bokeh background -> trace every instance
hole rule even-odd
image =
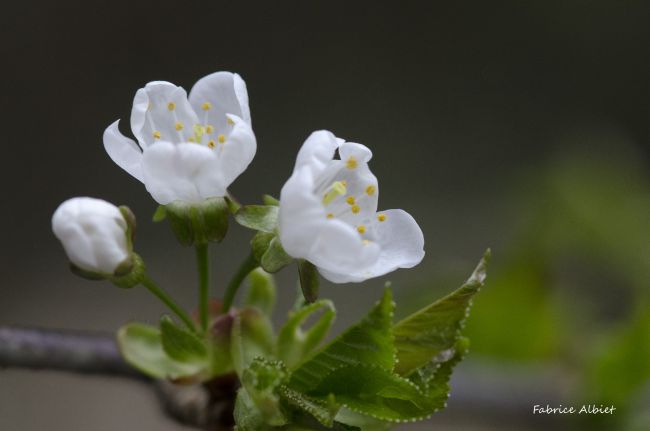
[[[379,295],[384,281],[391,279],[402,315],[459,286],[489,245],[494,256],[486,288],[477,299],[467,329],[473,347],[469,358],[457,369],[449,409],[423,424],[396,427],[401,430],[593,429],[642,430],[650,429],[650,180],[650,83],[650,3],[638,1],[574,0],[566,1],[361,2],[329,1],[226,2],[222,1],[29,1],[4,3],[0,24],[3,141],[0,282],[0,324],[113,331],[129,319],[155,322],[164,309],[143,290],[121,291],[106,283],[90,283],[69,274],[63,252],[50,231],[50,216],[61,200],[82,194],[129,205],[139,218],[137,248],[158,280],[189,309],[196,302],[193,250],[177,247],[168,226],[149,222],[156,205],[140,184],[112,163],[102,149],[102,130],[117,118],[128,119],[134,92],[150,80],[169,80],[188,89],[199,77],[217,70],[237,71],[246,79],[259,151],[253,163],[231,188],[243,202],[258,202],[262,193],[277,194],[292,168],[296,152],[310,131],[322,128],[373,148],[372,169],[381,181],[380,208],[406,208],[419,222],[425,234],[427,256],[419,267],[356,286],[322,285],[322,294],[338,303],[337,331],[361,316]],[[128,381],[45,372],[0,370],[0,430],[184,430],[163,416],[154,395],[146,386]],[[224,244],[212,250],[216,296],[247,251],[248,232],[234,225]],[[614,416],[533,416],[533,404],[567,405],[600,404],[617,406]],[[288,267],[279,276],[282,297],[276,320],[282,320],[295,294],[295,271]]]

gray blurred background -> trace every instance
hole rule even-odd
[[[150,223],[156,205],[142,185],[112,163],[101,147],[104,128],[120,117],[125,134],[134,92],[149,81],[168,80],[189,89],[198,78],[217,70],[237,71],[247,82],[258,152],[251,166],[231,187],[241,201],[255,204],[265,192],[276,196],[292,169],[296,152],[311,131],[326,128],[348,140],[363,143],[374,151],[371,167],[381,182],[380,208],[404,208],[417,219],[425,234],[427,256],[419,267],[356,286],[322,285],[322,296],[336,300],[339,312],[336,331],[360,317],[378,297],[385,280],[392,280],[398,301],[418,305],[418,295],[440,296],[461,284],[487,246],[492,247],[496,269],[535,210],[522,210],[531,200],[546,199],[536,179],[557,168],[568,155],[579,162],[621,160],[622,189],[646,187],[638,194],[647,198],[650,80],[650,3],[637,1],[350,2],[96,1],[16,1],[4,4],[1,18],[3,155],[0,271],[0,324],[112,331],[131,319],[155,322],[164,309],[142,289],[122,291],[108,284],[83,281],[68,273],[65,256],[50,230],[50,215],[63,199],[84,194],[131,206],[139,220],[136,249],[145,258],[153,276],[189,309],[196,301],[193,250],[177,246],[167,225]],[[153,393],[140,383],[56,373],[0,370],[0,430],[183,430],[161,414]],[[522,410],[519,418],[496,411],[455,411],[452,391],[451,408],[421,427],[403,426],[397,429],[524,429],[543,429],[543,421]],[[212,249],[215,297],[246,252],[250,233],[234,224],[224,243]],[[287,268],[279,275],[281,301],[276,320],[282,320],[295,294],[295,268]],[[601,289],[591,283],[576,285],[606,303],[625,294],[611,294],[611,282]],[[604,317],[629,315],[631,298]],[[471,360],[459,373],[470,373]]]

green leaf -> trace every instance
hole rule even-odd
[[[265,193],[262,197],[263,201],[265,205],[270,205],[279,206],[280,203],[278,199],[270,195],[266,194]]]
[[[486,270],[490,255],[490,251],[488,249],[469,279],[458,289],[450,294],[400,321],[393,328],[398,361],[394,371],[401,375],[407,375],[416,369],[426,364],[441,352],[453,347],[460,334],[471,305],[472,298],[483,285],[486,275]]]
[[[309,303],[313,303],[318,298],[319,286],[319,275],[315,266],[311,263],[305,260],[300,260],[298,263],[300,284],[305,300]]]
[[[318,386],[332,371],[347,366],[361,364],[372,364],[387,370],[392,370],[395,363],[395,351],[391,334],[392,318],[394,307],[390,290],[386,289],[382,298],[361,322],[349,328],[294,371],[289,384],[292,389],[307,393]]]
[[[272,205],[248,205],[240,208],[235,215],[236,221],[241,225],[248,228],[264,232],[271,233],[276,230],[278,221],[278,206]]]
[[[197,362],[183,362],[175,361],[166,354],[163,348],[160,331],[155,327],[138,323],[133,323],[122,326],[119,330],[117,336],[118,346],[123,357],[127,362],[147,375],[160,379],[168,378],[174,379],[196,375],[205,370],[205,363],[201,361]]]
[[[278,237],[276,235],[270,242],[266,251],[261,258],[261,265],[268,273],[275,273],[293,261],[293,258],[286,253],[281,244]]]
[[[244,302],[246,306],[256,307],[268,316],[272,314],[276,299],[276,287],[274,277],[261,268],[257,268],[248,274],[248,281],[250,285]]]
[[[330,428],[334,425],[334,419],[339,409],[339,407],[323,400],[310,397],[300,392],[292,390],[292,389],[284,385],[279,387],[279,392],[281,395],[283,400],[293,407],[303,411],[311,415],[320,423]]]
[[[265,423],[274,426],[280,426],[287,423],[287,419],[280,407],[280,396],[278,391],[280,386],[286,382],[288,378],[288,371],[281,361],[274,361],[258,357],[253,360],[248,368],[245,369],[241,378],[242,384],[261,413],[264,418]]]
[[[263,415],[252,399],[251,395],[247,392],[245,388],[241,388],[238,392],[235,404],[234,413],[234,417],[236,425],[235,431],[266,431],[272,429],[266,423]]]
[[[297,364],[306,360],[308,355],[321,343],[327,334],[334,320],[336,314],[333,303],[328,300],[321,300],[311,304],[307,305],[296,311],[290,312],[289,318],[279,332],[277,344],[278,348],[278,356],[290,369],[297,365]],[[316,322],[307,330],[303,332],[302,325],[310,316],[322,310],[322,313]]]
[[[163,221],[166,217],[167,215],[167,211],[165,206],[163,205],[159,205],[156,209],[152,218],[153,223],[154,222],[159,222]]]
[[[175,360],[182,362],[196,360],[207,360],[207,351],[206,347],[200,339],[193,333],[185,329],[178,326],[170,317],[165,315],[161,319],[160,323],[161,337],[163,348],[169,357]]]
[[[273,356],[274,350],[275,337],[273,333],[272,325],[268,317],[256,308],[244,308],[238,312],[235,316],[232,328],[231,353],[234,367],[238,375],[242,376],[243,372],[252,362],[256,357],[268,357]]]

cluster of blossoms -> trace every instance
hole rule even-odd
[[[257,143],[253,132],[246,85],[239,75],[227,72],[217,72],[200,79],[187,95],[185,89],[168,82],[151,82],[136,92],[130,120],[131,130],[137,142],[119,132],[119,120],[110,125],[104,133],[104,147],[115,163],[143,184],[155,200],[165,209],[179,240],[188,244],[224,238],[225,228],[211,227],[217,232],[210,232],[210,217],[223,221],[225,211],[243,212],[237,220],[267,234],[256,263],[268,269],[274,269],[272,264],[263,264],[270,249],[286,254],[285,264],[293,259],[313,264],[322,276],[335,283],[358,282],[385,274],[398,268],[407,268],[418,264],[424,256],[422,232],[413,218],[400,209],[377,211],[379,185],[368,164],[373,154],[367,147],[338,138],[329,131],[316,131],[309,136],[298,153],[293,173],[282,189],[279,201],[266,206],[272,211],[263,211],[262,218],[276,217],[271,227],[262,228],[230,196],[227,188],[248,166],[255,155]],[[62,243],[73,265],[87,275],[102,278],[123,277],[133,265],[132,239],[128,231],[131,215],[125,207],[120,209],[102,200],[87,198],[73,198],[60,205],[52,219],[53,230]]]

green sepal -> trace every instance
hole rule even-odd
[[[334,306],[332,302],[328,300],[321,300],[305,306],[299,310],[290,312],[289,318],[279,332],[277,341],[278,351],[278,356],[290,369],[298,364],[305,361],[315,348],[316,349],[326,336],[335,318],[336,314]],[[308,330],[304,331],[301,326],[311,315],[322,310],[322,314]]]
[[[276,236],[274,233],[269,233],[258,231],[253,237],[250,242],[252,251],[252,254],[257,261],[261,262],[264,255],[268,249],[271,242]]]
[[[123,358],[128,363],[150,377],[161,379],[172,379],[191,378],[202,374],[205,370],[205,361],[180,362],[169,357],[163,348],[161,332],[158,328],[140,323],[130,323],[121,327],[117,334],[117,343]]]
[[[297,368],[292,374],[289,385],[292,389],[307,393],[317,387],[327,375],[340,368],[356,364],[373,364],[378,367],[388,370],[392,370],[395,363],[395,351],[391,332],[394,304],[390,290],[386,289],[382,298],[361,322],[349,328],[321,349],[313,356]]]
[[[293,258],[288,255],[280,243],[279,237],[275,236],[270,242],[268,248],[262,257],[260,264],[267,272],[272,273],[278,272],[279,270],[293,262]]]
[[[398,360],[395,370],[398,374],[406,376],[414,370],[428,363],[438,354],[453,347],[460,334],[469,311],[473,297],[483,285],[486,277],[486,271],[490,256],[490,250],[487,250],[474,272],[466,282],[458,289],[445,297],[418,311],[397,323],[393,328]]]
[[[207,360],[208,356],[205,344],[193,333],[184,328],[180,327],[168,316],[163,315],[160,322],[161,339],[163,348],[169,357],[180,362]]]
[[[260,268],[258,268],[249,273],[248,278],[248,282],[250,286],[247,291],[246,297],[244,301],[245,306],[252,307],[256,307],[268,316],[271,316],[276,300],[276,286],[273,275],[272,275]]]
[[[319,288],[319,274],[315,266],[311,263],[305,260],[299,260],[298,263],[300,286],[305,300],[309,303],[313,303],[318,298]]]
[[[171,227],[178,241],[183,245],[204,244],[210,242],[219,242],[225,237],[228,228],[229,208],[225,198],[221,197],[216,197],[207,199],[200,203],[189,203],[177,201],[171,203],[166,206],[166,213]]]
[[[109,275],[86,270],[81,268],[70,261],[69,266],[70,271],[77,276],[78,276],[87,280],[97,281],[98,280],[103,280],[111,277]],[[131,264],[130,258],[126,260]]]
[[[266,206],[267,205],[279,206],[280,202],[278,199],[270,195],[266,194],[265,194],[262,196],[263,202]]]
[[[129,251],[133,250],[134,243],[136,230],[136,218],[134,214],[129,207],[125,205],[118,206],[120,212],[124,218],[127,224],[127,238],[128,242],[127,246]]]
[[[230,349],[234,368],[238,375],[242,376],[243,372],[251,363],[256,357],[272,357],[274,353],[275,336],[273,332],[272,324],[267,316],[256,308],[244,308],[235,314],[232,328]]]
[[[248,205],[240,208],[235,215],[235,220],[241,225],[251,229],[269,233],[273,233],[277,229],[279,208],[277,206],[269,205]]]
[[[140,284],[143,279],[144,279],[146,270],[144,262],[140,256],[134,252],[129,257],[116,268],[114,275],[108,277],[111,282],[118,287],[123,288],[132,288]]]
[[[159,205],[156,209],[153,215],[152,220],[154,222],[160,222],[164,220],[167,216],[167,211],[166,206],[162,205]]]

